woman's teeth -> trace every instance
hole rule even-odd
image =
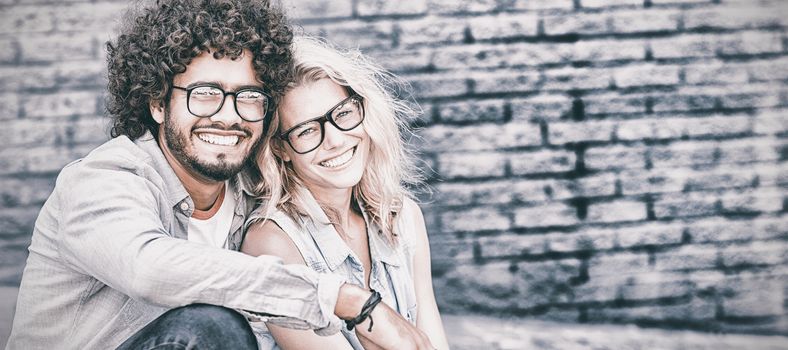
[[[197,136],[203,141],[212,144],[226,146],[230,146],[234,145],[238,143],[239,137],[237,136],[223,136],[212,134],[205,133],[201,133]]]
[[[322,166],[331,168],[340,166],[350,161],[354,153],[355,148],[352,148],[339,156],[319,163]]]

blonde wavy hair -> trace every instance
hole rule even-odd
[[[294,39],[292,48],[294,55],[293,81],[286,88],[285,93],[299,86],[327,78],[363,96],[365,115],[363,126],[370,140],[370,154],[368,164],[359,183],[351,190],[356,203],[363,206],[371,220],[380,227],[384,236],[392,243],[397,242],[394,224],[397,215],[401,211],[404,197],[415,198],[410,189],[423,184],[423,174],[415,165],[416,158],[413,151],[408,147],[406,138],[415,137],[407,124],[421,113],[394,95],[398,92],[407,91],[407,85],[390,73],[364,56],[357,50],[342,51],[321,40],[306,36],[299,36]],[[271,120],[263,143],[258,151],[256,161],[262,178],[255,190],[265,200],[262,213],[267,214],[278,208],[294,218],[307,215],[298,192],[298,187],[303,185],[290,164],[280,157],[277,150],[287,146],[285,141],[275,137],[279,132],[280,115],[276,110]],[[330,207],[324,209],[331,219]]]

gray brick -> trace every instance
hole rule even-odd
[[[785,24],[778,8],[769,9],[762,6],[756,7],[749,3],[749,6],[728,6],[711,9],[702,8],[690,10],[684,12],[684,29],[738,29],[747,28],[749,29],[767,27],[780,26]]]
[[[21,51],[21,59],[25,62],[48,62],[66,60],[76,60],[97,59],[97,42],[92,33],[64,33],[60,34],[50,34],[44,35],[40,34],[28,36],[25,40],[20,41]]]
[[[438,106],[438,113],[440,121],[449,122],[468,122],[491,121],[503,121],[505,116],[504,113],[504,100],[477,100],[475,101],[465,101],[442,104]]]
[[[18,95],[14,94],[0,94],[0,120],[13,120],[19,117],[20,106],[19,99]]]
[[[656,9],[650,9],[644,10],[640,9],[635,11],[616,12],[611,18],[611,26],[613,31],[617,33],[654,32],[677,31],[680,17],[680,11],[671,9],[666,10]]]
[[[15,207],[41,206],[51,193],[54,186],[54,179],[44,178],[28,178],[24,179],[6,178],[0,178],[0,207],[8,208]]]
[[[671,282],[667,283],[645,284],[623,285],[620,291],[621,298],[624,300],[644,300],[666,298],[678,298],[687,296],[693,291],[690,282],[681,282]]]
[[[663,195],[656,199],[654,203],[654,213],[657,219],[667,218],[686,217],[710,215],[719,213],[718,204],[718,198],[711,193],[701,192],[689,193]]]
[[[430,13],[447,14],[462,13],[466,12],[481,13],[510,9],[512,6],[512,2],[505,2],[489,0],[474,0],[458,2],[454,0],[428,0],[428,8]]]
[[[659,246],[681,244],[684,226],[676,223],[646,223],[648,224],[621,228],[617,230],[617,241],[619,247],[626,248],[649,246]]]
[[[720,55],[762,54],[767,53],[778,53],[782,52],[782,38],[781,34],[771,32],[749,31],[745,31],[729,35],[720,39],[718,48]]]
[[[427,68],[431,63],[432,57],[432,53],[425,49],[415,49],[413,50],[396,50],[374,51],[369,52],[369,55],[377,62],[386,69],[396,72],[415,70],[422,70]]]
[[[788,235],[788,223],[781,216],[775,217],[764,217],[760,218],[753,223],[754,228],[753,230],[756,239],[769,239],[776,238],[785,239]]]
[[[331,23],[321,26],[316,34],[330,39],[331,42],[340,47],[347,48],[358,48],[366,50],[387,50],[391,48],[393,44],[394,30],[393,24],[389,21],[380,21],[371,23],[356,21],[343,21],[341,22]],[[309,32],[315,32],[314,29]]]
[[[749,187],[758,181],[758,174],[750,168],[736,169],[726,169],[716,169],[709,171],[696,171],[686,178],[685,185],[685,190],[690,191],[694,191],[729,188],[745,187]]]
[[[430,151],[478,151],[537,145],[541,144],[540,133],[538,126],[524,123],[511,123],[502,125],[484,124],[469,126],[452,126],[436,125],[420,130],[424,145],[429,145]]]
[[[694,298],[688,303],[673,305],[647,306],[641,306],[621,308],[605,308],[589,310],[589,322],[606,322],[611,320],[615,320],[619,322],[629,322],[649,320],[656,321],[674,321],[679,320],[690,321],[705,321],[710,322],[715,319],[716,305],[713,300],[706,300]],[[684,346],[703,347],[703,345],[693,343],[691,346],[686,341],[682,341],[682,345],[675,345],[678,347]],[[680,285],[673,288],[687,288],[684,286]],[[666,287],[656,286],[664,291]],[[648,288],[655,286],[643,287]]]
[[[482,40],[497,39],[526,36],[532,37],[537,35],[537,31],[538,17],[534,14],[519,14],[515,15],[505,14],[499,14],[492,16],[475,17],[469,20],[469,27],[472,35],[475,40]]]
[[[693,137],[700,136],[726,136],[747,133],[752,130],[752,119],[748,116],[725,116],[723,117],[717,117],[699,118],[687,119],[685,125],[686,135]]]
[[[711,95],[709,91],[697,91],[680,88],[676,93],[660,94],[651,94],[651,100],[653,101],[652,108],[653,112],[670,112],[685,111],[708,110],[716,107],[717,99]]]
[[[15,61],[18,54],[17,41],[11,38],[0,37],[0,63],[10,63]]]
[[[464,210],[455,210],[441,214],[442,227],[444,231],[456,232],[499,230],[507,230],[511,228],[511,221],[507,215],[505,215],[495,208],[481,207],[477,208]]]
[[[615,122],[607,121],[587,121],[583,122],[557,122],[548,124],[548,139],[550,144],[559,145],[576,142],[595,141],[610,141],[613,135]]]
[[[723,194],[720,198],[723,210],[727,212],[738,213],[763,213],[778,212],[782,210],[784,196],[778,188],[760,188],[755,191],[742,190],[738,192],[734,192]]]
[[[780,265],[785,263],[788,258],[788,245],[783,241],[772,241],[770,242],[751,242],[745,245],[728,246],[720,250],[720,254],[723,265],[727,267],[738,267],[752,265]]]
[[[686,83],[700,85],[741,84],[748,82],[749,78],[749,74],[746,66],[740,65],[734,65],[717,61],[712,61],[690,66],[685,66],[683,69]]]
[[[102,31],[110,33],[116,32],[119,21],[119,14],[124,14],[127,4],[123,2],[103,2],[101,3],[82,3],[65,6],[59,6],[54,9],[57,14],[55,18],[57,31]]]
[[[726,298],[722,300],[722,307],[726,316],[737,317],[778,316],[784,314],[784,285],[778,281],[752,281],[741,286],[750,288],[742,295],[730,298]]]
[[[625,120],[618,123],[616,130],[616,139],[630,141],[639,140],[650,140],[666,138],[674,138],[683,135],[682,129],[678,127],[682,124],[669,124],[663,119],[636,119],[634,120]]]
[[[337,1],[331,0],[315,0],[311,1],[288,1],[284,7],[290,17],[295,19],[348,17],[352,16],[353,8],[353,0],[341,0]]]
[[[629,66],[616,69],[613,74],[613,78],[617,87],[621,88],[625,88],[647,86],[674,85],[679,84],[679,67],[675,66],[664,66],[649,64],[643,65]]]
[[[562,94],[540,94],[528,98],[511,100],[510,103],[512,111],[512,119],[515,121],[527,121],[556,120],[569,116],[572,111],[572,100],[569,96]]]
[[[545,34],[550,35],[581,34],[596,34],[605,33],[610,31],[609,20],[609,14],[597,13],[591,14],[585,13],[583,14],[575,14],[570,16],[564,15],[543,17]]]
[[[399,15],[413,15],[426,13],[428,0],[422,0],[402,2],[394,2],[382,0],[362,0],[357,2],[356,3],[356,10],[359,16]]]
[[[483,204],[502,204],[511,202],[515,194],[512,190],[514,186],[512,181],[488,181],[481,183],[443,182],[435,185],[436,193],[436,201],[444,205],[460,205]]]
[[[604,89],[612,85],[612,75],[609,69],[566,68],[560,69],[549,70],[544,73],[544,81],[542,86],[543,90],[581,90]]]
[[[50,94],[27,94],[22,102],[23,113],[29,118],[50,118],[67,117],[77,115],[94,115],[97,111],[97,102],[99,98],[95,92],[59,92]]]
[[[582,197],[587,197],[610,196],[615,194],[616,188],[616,177],[612,174],[605,173],[597,175],[583,177],[575,180],[570,187],[575,196]]]
[[[767,135],[773,135],[783,133],[788,129],[788,123],[786,123],[786,115],[788,115],[788,111],[784,109],[779,109],[775,110],[763,110],[758,113],[755,118],[753,130],[756,134]]]
[[[718,258],[718,248],[711,245],[688,245],[664,252],[655,253],[655,264],[654,269],[658,271],[679,271],[715,268]]]
[[[576,157],[574,153],[565,151],[559,151],[546,150],[535,152],[524,152],[511,154],[509,159],[513,174],[520,175],[538,173],[544,173],[565,172],[574,170]]]
[[[523,207],[515,209],[514,214],[514,226],[523,228],[532,227],[561,226],[570,226],[579,223],[575,207],[562,203],[549,203],[541,205],[529,207]]]
[[[17,174],[55,173],[59,171],[68,163],[83,156],[93,149],[95,145],[87,145],[68,149],[62,148],[40,147],[10,147],[0,150],[0,175]],[[19,154],[24,154],[24,157],[19,157]]]
[[[584,111],[586,115],[605,115],[612,114],[635,113],[646,113],[646,96],[642,95],[621,95],[617,93],[608,93],[604,94],[587,96],[582,98],[584,105]]]
[[[427,75],[425,76],[410,76],[406,78],[411,85],[417,97],[424,98],[454,96],[468,94],[468,87],[466,79],[448,75]]]
[[[494,258],[511,256],[532,255],[537,255],[545,253],[545,243],[543,235],[523,235],[503,234],[505,235],[488,236],[480,237],[478,240],[482,257],[489,258]]]
[[[748,138],[732,141],[721,142],[718,147],[719,151],[719,164],[736,163],[744,163],[759,162],[778,161],[781,157],[780,153],[782,148],[787,144],[783,141],[777,140],[770,138]]]
[[[586,40],[578,41],[573,44],[573,53],[572,55],[573,61],[590,61],[595,62],[624,60],[641,60],[645,58],[646,48],[646,42],[641,39],[616,39],[614,40],[606,39],[604,40]]]
[[[473,241],[466,239],[455,239],[447,237],[438,237],[430,236],[430,253],[433,266],[439,265],[448,267],[453,266],[459,262],[472,261],[473,257]]]
[[[109,140],[109,135],[110,123],[109,119],[102,117],[86,117],[67,124],[65,130],[64,138],[67,143],[96,145]]]
[[[678,142],[665,146],[653,146],[650,150],[650,157],[652,165],[656,168],[674,167],[690,165],[697,165],[712,164],[716,162],[716,158],[715,154],[718,144],[717,142],[707,141],[693,141],[689,142]]]
[[[401,32],[399,39],[400,44],[406,47],[424,44],[455,43],[461,43],[465,37],[464,31],[467,26],[467,22],[456,18],[444,18],[429,17],[420,19],[399,21],[399,25]]]
[[[580,3],[582,8],[600,8],[622,6],[637,6],[642,7],[644,1],[640,0],[581,0]]]
[[[745,65],[747,68],[752,80],[756,81],[760,81],[783,80],[788,79],[788,58],[783,57],[774,59],[756,61]]]
[[[611,202],[596,203],[589,205],[586,220],[590,222],[620,222],[645,220],[647,216],[646,207],[646,203],[632,200],[618,200]]]
[[[679,192],[684,188],[684,181],[693,175],[692,171],[688,169],[679,169],[674,168],[670,169],[639,170],[621,172],[620,179],[621,187],[623,195],[630,195],[652,193]]]
[[[482,265],[464,265],[458,266],[444,277],[446,293],[439,298],[445,303],[458,304],[466,308],[471,300],[476,305],[485,305],[499,309],[515,307],[516,303],[514,296],[520,297],[520,293],[517,287],[517,276],[510,271],[510,262],[494,262]]]
[[[736,221],[719,218],[711,218],[690,222],[686,224],[686,228],[687,232],[690,236],[693,243],[705,243],[735,241],[748,241],[754,238],[753,222],[747,221]],[[770,221],[759,221],[765,223]]]
[[[658,59],[669,58],[696,57],[712,57],[716,55],[717,49],[717,38],[710,34],[692,34],[666,38],[651,39],[649,45],[653,57]]]
[[[523,73],[515,72],[507,72],[503,72],[490,74],[474,74],[473,79],[475,84],[474,91],[478,93],[513,92],[526,92],[539,90],[541,82],[541,78],[539,74],[530,72]]]
[[[549,179],[551,180],[525,180],[515,181],[506,191],[511,192],[513,199],[519,202],[530,203],[546,202],[555,199],[568,199],[574,197],[571,181]]]
[[[781,85],[777,84],[749,84],[737,88],[729,87],[715,91],[719,96],[718,98],[720,106],[724,108],[741,108],[764,107],[774,107],[784,105],[786,99],[782,94]]]
[[[54,22],[55,14],[52,8],[39,6],[21,6],[15,6],[4,8],[3,21],[0,21],[0,33],[19,33],[42,32],[48,32],[54,30]]]
[[[552,233],[544,236],[549,252],[565,253],[592,250],[596,251],[613,249],[616,245],[616,232],[611,229],[586,229],[578,232],[568,233]]]
[[[646,272],[650,270],[648,262],[648,256],[644,253],[620,252],[616,253],[594,255],[588,262],[588,272],[589,278],[593,281],[595,278],[604,276]],[[609,296],[611,301],[616,295]]]
[[[584,157],[584,164],[587,169],[598,170],[637,168],[644,168],[646,164],[645,157],[645,148],[636,147],[612,146],[614,147],[593,147],[586,150]]]
[[[507,157],[503,154],[492,152],[486,152],[482,153],[451,153],[438,155],[438,168],[439,174],[443,179],[466,178],[489,177],[501,177],[505,175]]]
[[[541,10],[571,10],[574,8],[574,4],[572,0],[515,0],[515,8],[520,9],[532,11]]]

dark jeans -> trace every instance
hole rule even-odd
[[[117,350],[135,349],[142,349],[146,350],[155,349],[257,349],[257,342],[251,328],[245,318],[235,311],[224,307],[204,304],[194,304],[169,310],[132,336],[119,346]]]

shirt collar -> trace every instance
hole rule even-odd
[[[330,270],[334,271],[348,258],[354,254],[348,246],[341,238],[323,210],[313,196],[310,191],[303,187],[298,188],[299,193],[298,198],[303,201],[302,206],[306,214],[314,223],[316,230],[312,235],[322,255],[327,263]],[[379,231],[378,226],[371,222],[362,205],[359,206],[362,207],[362,215],[366,224],[369,240],[370,254],[373,265],[378,261],[395,266],[400,266],[401,262],[394,250]]]

